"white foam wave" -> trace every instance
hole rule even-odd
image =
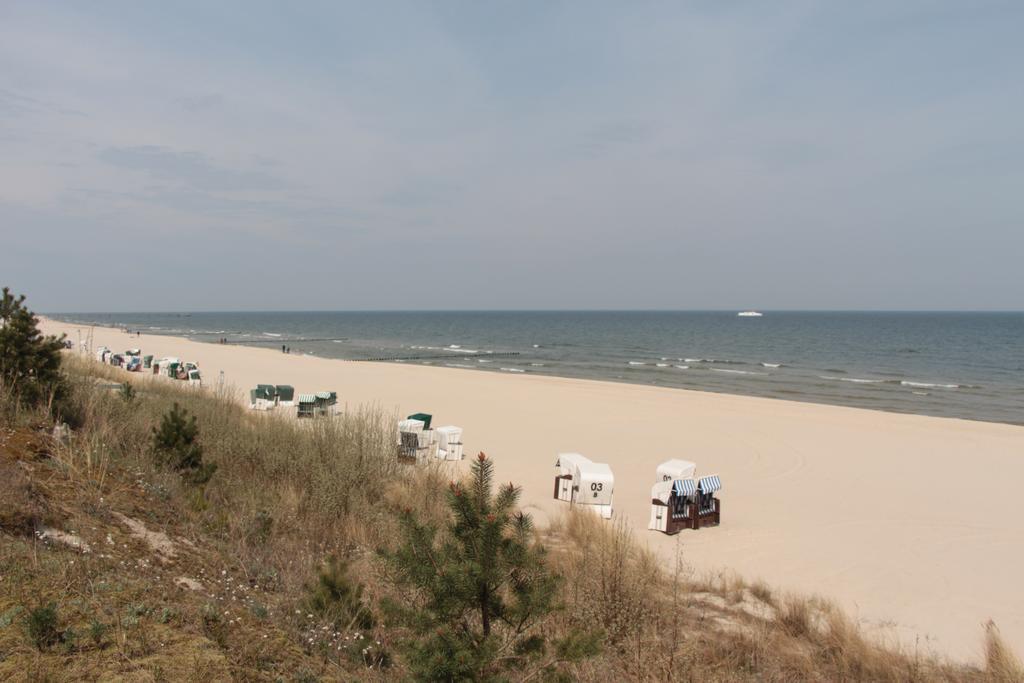
[[[956,389],[961,387],[957,384],[929,383],[903,380],[899,383],[904,386],[923,388],[933,388]]]
[[[766,373],[755,372],[749,371],[729,369],[715,368],[710,369],[715,372],[735,374],[752,375],[766,375]]]
[[[469,368],[476,367],[470,365],[454,363],[446,363],[445,365],[446,367],[461,368]]]
[[[780,368],[782,364],[780,363],[774,363],[760,362],[761,366],[768,368]]]
[[[499,369],[506,372],[520,373],[522,373],[527,372],[523,369],[503,367]]]
[[[478,359],[478,363],[490,363],[494,362],[492,360],[484,359]]]
[[[676,368],[683,370],[689,369],[691,367],[688,365],[675,365]]]
[[[533,366],[538,367],[543,367],[544,365],[544,363],[532,363],[529,365]]]
[[[704,362],[704,360],[700,358],[685,358],[681,360],[686,363],[697,363]]]
[[[840,381],[863,384],[869,384],[884,383],[886,380],[874,379],[854,378],[830,376],[819,375],[818,378],[835,381]]]
[[[283,335],[279,333],[262,332],[263,335],[273,337],[280,337]]]
[[[633,366],[642,366],[647,364],[645,362],[637,361],[630,361],[629,360],[628,365]]]
[[[658,363],[657,362],[656,367],[662,368],[667,367],[670,365],[667,363]]]

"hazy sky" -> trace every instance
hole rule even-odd
[[[451,2],[3,2],[0,11],[0,281],[26,293],[40,311],[455,308],[1023,308],[1024,288],[1024,10],[1023,2]]]

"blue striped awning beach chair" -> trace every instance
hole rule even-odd
[[[716,492],[722,488],[722,484],[718,475],[708,475],[710,476],[703,477],[699,480],[698,485],[702,493],[709,494]]]
[[[698,482],[698,487],[701,493],[699,503],[699,508],[698,513],[702,515],[715,512],[715,505],[714,492],[721,490],[721,482],[718,475],[709,475],[701,478]]]
[[[685,479],[681,480],[675,480],[673,483],[673,492],[678,496],[689,497],[695,495],[697,488],[697,483],[692,479]]]

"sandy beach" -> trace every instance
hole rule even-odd
[[[258,383],[292,384],[299,393],[333,389],[350,406],[372,403],[403,416],[416,410],[432,413],[437,423],[463,426],[467,454],[483,450],[495,459],[499,478],[522,484],[525,502],[540,521],[564,509],[551,495],[556,453],[573,450],[610,465],[615,473],[614,515],[629,522],[637,538],[669,561],[680,542],[685,559],[697,572],[730,570],[782,589],[819,594],[838,601],[871,632],[959,659],[980,659],[984,621],[993,618],[1012,647],[1024,652],[1024,593],[1018,586],[1024,571],[1024,499],[1018,490],[1024,478],[1024,427],[616,383],[462,370],[416,365],[349,362],[281,353],[276,350],[199,343],[173,337],[128,335],[117,329],[93,328],[93,344],[120,350],[134,346],[158,357],[171,355],[199,363],[206,385],[214,385],[221,371],[243,401],[244,392]],[[670,457],[696,461],[699,474],[719,474],[724,482],[722,526],[669,537],[646,529],[655,466]],[[75,345],[89,328],[41,319],[46,334],[66,333]]]

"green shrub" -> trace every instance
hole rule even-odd
[[[599,635],[575,631],[550,643],[542,624],[555,610],[555,595],[561,579],[548,569],[544,549],[533,540],[531,518],[515,508],[522,490],[510,483],[492,494],[493,465],[482,452],[473,464],[471,476],[465,484],[451,483],[447,499],[450,520],[443,534],[433,522],[420,522],[409,509],[401,517],[405,540],[396,552],[384,554],[396,570],[400,585],[412,589],[408,605],[390,604],[389,611],[417,634],[405,644],[409,666],[419,680],[503,680],[507,674],[533,669],[533,674],[557,675],[559,663],[579,660],[598,653]]]
[[[349,579],[347,571],[347,563],[335,557],[330,557],[319,570],[316,584],[308,587],[305,605],[311,612],[331,622],[338,629],[370,629],[375,625],[371,611],[362,600],[363,587]]]
[[[96,619],[93,619],[89,627],[89,636],[95,646],[98,648],[103,646],[104,640],[109,627],[104,623]]]
[[[196,416],[189,417],[188,412],[175,402],[172,409],[163,416],[159,428],[153,428],[153,449],[161,463],[177,471],[187,480],[196,484],[203,484],[209,481],[216,469],[216,463],[203,463],[203,450],[201,444],[197,441],[199,433]]]
[[[15,397],[16,401],[30,406],[48,402],[51,406],[62,398],[64,391],[63,378],[60,371],[61,359],[61,350],[64,346],[64,337],[43,336],[38,328],[38,320],[33,313],[24,306],[25,296],[16,297],[4,286],[0,300],[0,384]]]
[[[58,627],[58,612],[55,603],[51,603],[34,608],[29,611],[25,619],[25,630],[30,641],[41,651],[53,646],[61,642],[61,633]]]

